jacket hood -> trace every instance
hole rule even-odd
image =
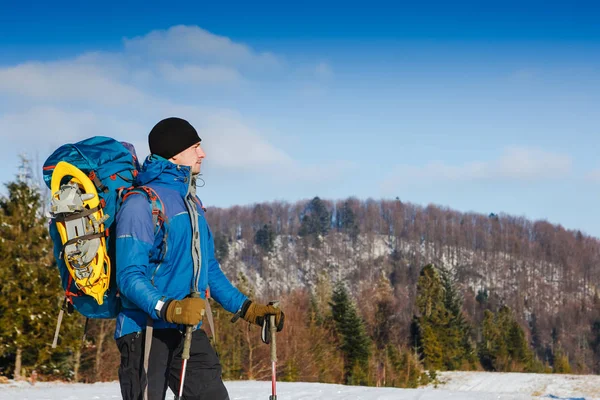
[[[136,179],[136,186],[153,185],[166,186],[172,189],[177,190],[184,196],[190,192],[195,195],[195,183],[196,177],[192,175],[190,166],[177,165],[158,155],[151,154],[146,158],[142,167]]]

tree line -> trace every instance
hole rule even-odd
[[[506,306],[522,329],[535,357],[545,365],[553,366],[556,359],[568,359],[575,373],[600,373],[600,316],[598,308],[600,301],[600,240],[577,230],[568,230],[559,225],[493,212],[488,214],[464,213],[434,205],[424,207],[399,200],[348,199],[332,201],[315,198],[294,203],[276,202],[209,210],[207,216],[216,235],[223,267],[228,272],[243,270],[249,276],[256,274],[272,280],[263,290],[267,295],[274,288],[281,293],[294,287],[312,287],[318,271],[325,271],[331,280],[345,279],[352,294],[358,299],[383,274],[389,279],[398,307],[393,311],[401,328],[398,333],[405,338],[410,338],[412,319],[417,310],[417,286],[422,266],[436,264],[453,281],[463,300],[462,311],[472,327],[472,341],[479,343],[484,332],[483,323],[488,311],[494,313]],[[274,242],[265,243],[256,235],[261,230],[270,232]],[[367,302],[358,302],[362,313],[367,319],[372,311]],[[253,243],[257,245],[240,247],[238,243]],[[289,276],[299,276],[294,282]]]
[[[268,301],[277,295],[286,313],[286,328],[278,337],[279,377],[283,380],[407,387],[415,387],[435,377],[435,370],[475,369],[534,372],[600,372],[600,302],[598,298],[599,240],[543,221],[534,222],[505,215],[462,213],[434,206],[421,207],[398,200],[362,201],[353,198],[335,202],[316,199],[290,204],[281,202],[208,210],[207,215],[214,234],[216,252],[226,274],[248,295]],[[84,319],[76,313],[65,316],[57,350],[50,347],[57,315],[64,297],[54,260],[45,217],[39,212],[45,200],[35,186],[19,180],[7,184],[8,195],[0,199],[0,374],[18,378],[35,370],[45,379],[57,378],[86,382],[116,379],[119,355],[113,340],[114,320],[91,320],[82,339]],[[243,323],[230,324],[231,315],[216,305],[214,342],[220,356],[225,379],[270,379],[269,348],[260,341],[258,328]],[[301,270],[305,279],[282,286],[282,274],[293,275]]]

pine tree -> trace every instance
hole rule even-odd
[[[416,328],[415,332],[417,336],[416,341],[426,369],[433,370],[444,369],[443,362],[443,355],[444,349],[440,339],[443,334],[443,327],[447,325],[449,320],[449,314],[444,306],[445,295],[439,274],[432,264],[424,266],[418,281],[417,290],[418,292],[416,302],[420,314],[415,321]]]
[[[494,370],[496,367],[495,362],[498,355],[506,352],[502,349],[503,343],[499,330],[495,322],[495,314],[489,310],[485,310],[482,325],[482,340],[479,345],[479,355],[482,366],[487,370]]]
[[[15,378],[19,378],[22,369],[28,370],[47,361],[51,358],[50,346],[54,333],[52,328],[61,299],[61,288],[57,268],[52,266],[52,246],[45,223],[39,212],[42,202],[39,190],[28,181],[19,180],[7,184],[8,197],[0,199],[0,281],[2,285],[0,291],[0,326],[2,330],[0,337],[0,356],[14,358],[13,371]]]
[[[526,371],[530,372],[539,369],[532,352],[527,342],[523,328],[518,323],[509,307],[503,306],[495,314],[488,310],[485,311],[482,332],[482,340],[479,346],[479,353],[481,364],[485,369],[490,370],[507,372],[516,371],[514,372]]]
[[[363,385],[367,384],[368,370],[368,362],[370,351],[370,339],[367,334],[364,321],[359,316],[355,306],[350,299],[347,289],[341,281],[338,281],[335,286],[330,305],[338,334],[341,339],[341,344],[340,348],[344,354],[344,359],[345,383]]]
[[[267,253],[271,253],[274,249],[275,238],[276,236],[275,232],[272,228],[271,224],[266,224],[256,232],[255,237],[255,243],[260,247]]]
[[[451,370],[475,367],[477,359],[473,343],[471,339],[471,327],[465,317],[463,310],[463,298],[457,289],[457,285],[455,279],[449,271],[444,269],[440,269],[440,273],[445,293],[444,304],[450,315],[447,336],[451,345],[458,344],[447,356],[446,366]]]
[[[332,294],[330,305],[333,319],[338,327],[339,329],[341,326],[341,322],[344,318],[344,316],[348,311],[349,306],[350,308],[350,300],[348,292],[346,288],[342,282],[338,281],[335,285]]]
[[[559,345],[556,350],[554,354],[553,373],[567,374],[571,373],[571,368],[568,357],[564,352],[561,346]]]
[[[399,349],[392,345],[388,345],[386,349],[392,372],[392,377],[386,381],[386,386],[406,388],[415,388],[422,384],[427,384],[428,382],[427,375],[423,373],[422,367],[419,362],[418,358],[409,349]]]
[[[229,244],[228,237],[221,232],[217,232],[214,236],[214,241],[215,257],[219,263],[224,262],[227,257],[229,253]]]
[[[360,229],[357,218],[355,214],[350,205],[350,203],[347,199],[344,203],[341,209],[338,210],[336,218],[337,224],[340,230],[347,234],[354,244],[356,241],[360,232]]]
[[[437,269],[434,265],[430,264],[423,267],[418,282],[417,306],[420,314],[416,319],[414,332],[423,360],[426,369],[435,370],[454,370],[474,363],[474,355],[470,339],[470,328],[462,312],[462,301],[448,272]]]
[[[314,197],[307,206],[301,221],[301,225],[298,234],[303,237],[312,237],[315,245],[320,243],[318,239],[327,235],[331,225],[331,215],[324,202],[318,197]]]

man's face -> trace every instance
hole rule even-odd
[[[196,144],[189,147],[171,158],[170,161],[178,165],[183,165],[191,167],[192,173],[196,174],[200,173],[201,165],[202,161],[206,156],[199,142]]]

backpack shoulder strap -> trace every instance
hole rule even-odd
[[[168,219],[165,212],[165,208],[163,203],[155,190],[147,186],[135,186],[137,187],[124,188],[119,191],[119,196],[121,204],[130,196],[136,194],[140,194],[146,196],[151,205],[151,209],[153,221],[154,231],[156,236],[160,231],[160,230],[168,224]]]
[[[135,186],[137,187],[124,188],[120,190],[118,195],[121,203],[125,201],[126,198],[132,195],[137,194],[145,196],[150,203],[154,229],[154,234],[156,238],[162,229],[163,230],[162,245],[159,259],[163,259],[167,251],[168,225],[168,219],[166,215],[165,208],[163,203],[155,190],[147,186]]]

